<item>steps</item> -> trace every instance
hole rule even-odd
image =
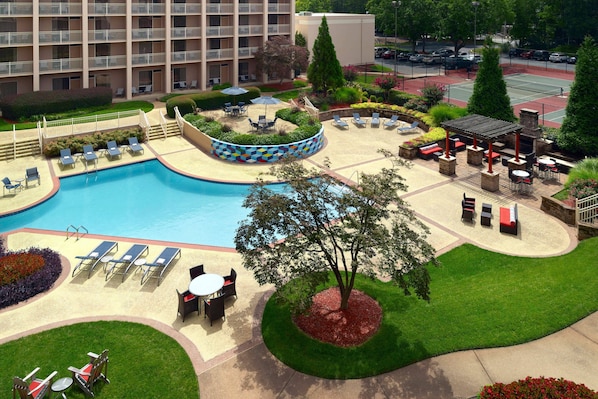
[[[26,140],[16,141],[16,150],[12,143],[4,143],[0,144],[0,161],[4,161],[11,160],[15,158],[19,158],[31,156],[35,156],[41,154],[39,143],[38,139],[24,139]]]
[[[160,139],[164,139],[165,137],[164,133],[160,125],[152,125],[148,130],[147,134],[148,140]],[[166,123],[166,137],[170,137],[182,135],[181,134],[180,130],[176,121],[171,121]]]

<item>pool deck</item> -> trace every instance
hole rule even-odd
[[[189,354],[197,374],[202,398],[228,397],[263,398],[301,397],[469,398],[477,394],[483,385],[499,381],[507,382],[528,376],[564,377],[598,390],[598,318],[595,314],[557,333],[527,344],[504,348],[463,351],[432,358],[376,377],[346,381],[328,380],[304,375],[286,367],[272,356],[263,343],[260,332],[261,311],[273,288],[269,286],[259,286],[248,271],[241,267],[241,257],[231,248],[117,238],[120,256],[134,241],[148,243],[151,252],[146,257],[152,261],[164,247],[174,245],[182,248],[182,257],[170,268],[159,287],[154,279],[140,286],[140,271],[130,271],[123,283],[118,275],[106,281],[100,264],[88,280],[86,273],[70,277],[78,256],[89,253],[101,240],[116,238],[89,234],[77,239],[64,233],[23,229],[5,235],[7,248],[13,250],[35,246],[52,248],[63,256],[65,268],[54,288],[24,303],[0,310],[0,343],[59,326],[94,320],[127,320],[147,324],[175,338]],[[545,257],[570,252],[576,245],[575,230],[540,211],[541,195],[550,195],[560,190],[560,183],[536,180],[533,194],[525,196],[510,192],[503,172],[499,192],[491,193],[480,189],[480,168],[467,165],[463,153],[459,153],[456,176],[449,177],[439,174],[436,161],[415,160],[411,168],[402,170],[410,189],[402,195],[431,230],[429,240],[441,254],[467,241],[494,251],[521,256]],[[376,150],[382,147],[396,152],[400,143],[414,137],[418,133],[402,135],[382,128],[358,128],[348,120],[350,128],[342,131],[325,121],[326,144],[322,150],[303,162],[321,168],[327,157],[331,160],[331,172],[353,180],[358,172],[375,172],[390,164]],[[144,155],[123,154],[122,159],[110,160],[101,155],[98,162],[99,169],[156,158],[171,168],[189,175],[220,181],[252,183],[259,174],[268,170],[268,165],[238,165],[215,159],[203,153],[181,137],[146,142]],[[226,301],[226,320],[212,325],[202,316],[189,316],[184,323],[177,317],[175,289],[185,290],[189,282],[188,268],[202,262],[207,272],[224,275],[236,268],[239,298]],[[61,170],[55,158],[31,157],[0,163],[3,174],[13,179],[23,175],[27,167],[38,166],[42,183],[0,198],[0,215],[17,211],[43,200],[59,189],[59,177],[84,171],[82,162],[78,161],[75,169]],[[519,203],[520,234],[516,236],[499,233],[498,207]],[[478,200],[477,221],[472,224],[460,221],[460,202],[464,192]],[[486,227],[478,222],[482,202],[493,203],[492,226]],[[102,299],[91,308],[85,304],[90,294]],[[139,201],[149,200],[140,188]],[[118,207],[118,192],[112,199]],[[149,114],[156,116],[157,109]]]

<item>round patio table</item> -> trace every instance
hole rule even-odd
[[[193,279],[190,283],[189,287],[189,291],[194,295],[202,297],[206,297],[211,295],[219,291],[223,287],[224,283],[224,279],[222,276],[215,274],[203,274]]]

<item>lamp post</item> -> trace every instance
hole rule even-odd
[[[479,1],[472,1],[472,5],[474,8],[474,63],[475,61],[476,50],[477,36],[477,10],[480,3]]]
[[[397,73],[397,22],[397,14],[398,8],[401,4],[401,1],[393,0],[392,3],[393,8],[394,6],[395,12],[395,24],[394,41],[395,47],[394,66],[394,74],[396,77]]]

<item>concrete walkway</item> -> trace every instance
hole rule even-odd
[[[272,357],[261,340],[260,328],[261,312],[272,290],[270,286],[260,287],[249,272],[242,268],[240,256],[231,248],[220,248],[197,245],[180,245],[183,256],[170,270],[160,286],[153,281],[140,285],[140,273],[132,271],[123,283],[119,277],[106,280],[100,266],[88,280],[87,275],[70,276],[78,255],[86,254],[102,239],[117,238],[121,255],[135,239],[89,235],[78,240],[66,239],[64,233],[23,229],[5,234],[8,249],[15,250],[32,246],[49,247],[59,251],[65,260],[65,271],[52,290],[29,301],[0,311],[0,343],[61,325],[84,321],[112,319],[143,322],[177,339],[189,354],[197,373],[202,398],[284,398],[297,397],[320,398],[470,398],[477,394],[482,386],[496,381],[507,382],[528,376],[549,376],[566,378],[598,390],[598,318],[595,314],[558,333],[527,344],[506,348],[465,351],[432,358],[383,375],[359,380],[337,381],[310,377],[288,368]],[[431,230],[430,241],[440,254],[466,242],[503,253],[525,256],[550,256],[568,252],[576,246],[575,230],[539,211],[541,194],[558,192],[561,184],[537,182],[534,194],[525,197],[511,192],[505,182],[496,194],[479,189],[479,168],[472,168],[459,158],[455,177],[439,175],[436,162],[416,160],[411,168],[402,170],[410,190],[403,196]],[[418,134],[401,135],[381,128],[358,128],[352,125],[348,130],[341,130],[325,122],[326,144],[323,150],[303,162],[320,168],[328,157],[333,172],[350,179],[362,172],[375,172],[389,163],[376,150],[382,147],[396,152],[398,144]],[[126,152],[120,160],[99,159],[99,168],[110,167],[157,157],[169,167],[193,176],[233,182],[253,182],[258,174],[267,170],[268,165],[234,165],[213,158],[199,151],[182,137],[147,142],[144,155],[134,156]],[[176,314],[175,289],[186,289],[189,280],[188,268],[203,262],[207,271],[224,275],[233,267],[239,274],[237,285],[238,299],[227,302],[226,321],[210,324],[202,317],[188,317],[184,324]],[[38,166],[42,176],[42,184],[0,199],[0,214],[6,214],[44,200],[59,188],[59,177],[84,171],[79,162],[74,170],[60,170],[56,161],[35,157],[0,163],[2,169],[11,179],[23,174],[26,167]],[[460,222],[460,202],[463,192],[494,205],[494,219],[490,227]],[[498,231],[498,206],[519,203],[521,231],[518,236],[505,235]],[[168,242],[147,241],[150,247],[148,258],[153,259]],[[83,304],[90,294],[103,298],[91,309]]]

